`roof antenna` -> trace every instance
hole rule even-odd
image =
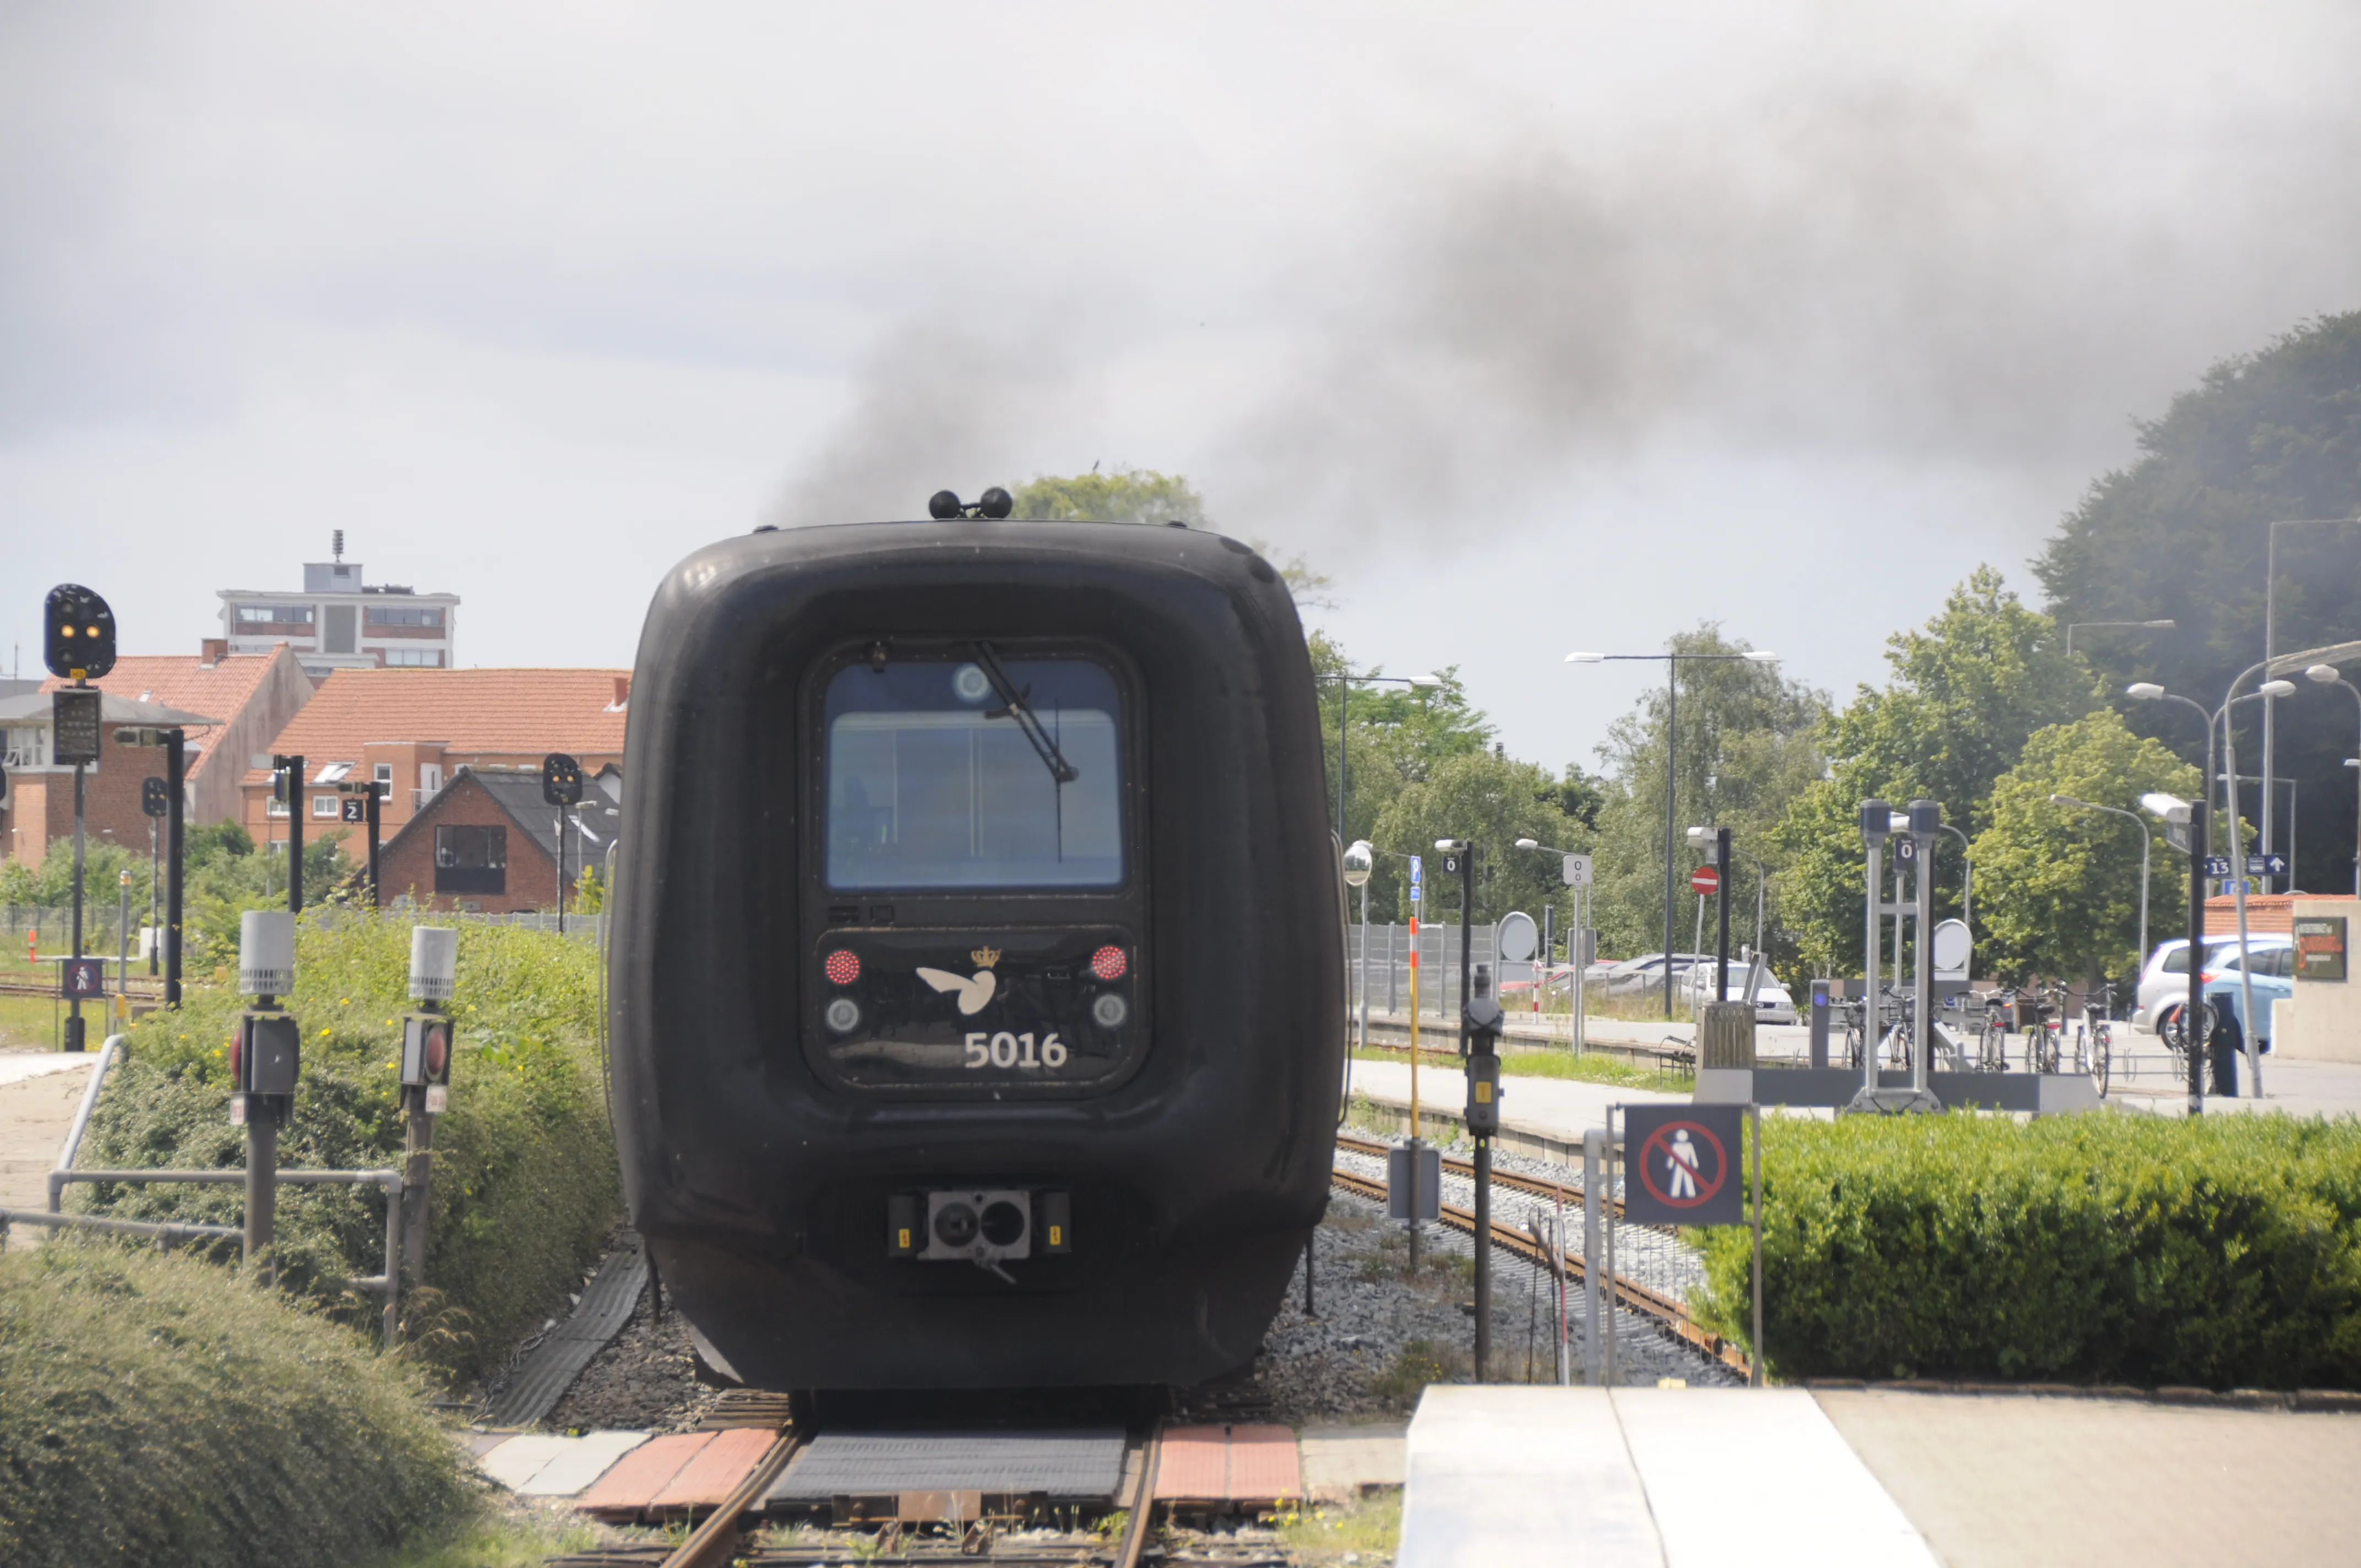
[[[344,530],[339,528],[333,531],[333,560],[340,564],[345,543]]]

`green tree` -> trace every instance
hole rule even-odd
[[[1015,492],[1014,518],[1047,521],[1090,521],[1137,523],[1184,522],[1192,527],[1211,527],[1202,499],[1181,476],[1144,469],[1122,469],[1102,475],[1095,466],[1089,473],[1068,477],[1036,476]],[[1266,541],[1252,539],[1246,542],[1277,567],[1301,608],[1332,608],[1332,583],[1300,554],[1282,555]]]
[[[1499,752],[1477,750],[1444,757],[1422,777],[1404,782],[1378,818],[1369,836],[1376,846],[1391,853],[1380,861],[1400,875],[1398,855],[1420,853],[1427,860],[1426,918],[1431,921],[1457,920],[1459,881],[1444,876],[1433,847],[1439,839],[1462,838],[1478,846],[1474,922],[1486,925],[1518,908],[1540,919],[1543,907],[1554,905],[1562,925],[1571,913],[1555,857],[1516,849],[1519,838],[1571,849],[1587,848],[1589,831],[1562,808],[1564,784],[1541,765],[1511,760]],[[1383,918],[1373,892],[1372,919]]]
[[[1765,664],[1733,659],[1677,663],[1677,715],[1667,716],[1665,692],[1654,689],[1612,726],[1600,753],[1608,771],[1597,812],[1596,904],[1602,951],[1628,955],[1661,948],[1664,914],[1664,784],[1668,716],[1678,719],[1675,797],[1677,950],[1686,949],[1695,905],[1685,881],[1692,861],[1685,830],[1692,825],[1730,826],[1737,848],[1763,861],[1772,874],[1771,929],[1780,926],[1777,882],[1786,853],[1771,834],[1792,799],[1822,773],[1820,739],[1827,713],[1826,696]],[[1709,622],[1671,639],[1670,651],[1685,654],[1736,654],[1749,649]],[[1743,856],[1733,856],[1733,941],[1752,937],[1751,909],[1755,872]],[[1765,938],[1775,960],[1788,951],[1784,942]]]
[[[1940,801],[1946,820],[1971,838],[1983,827],[1993,785],[2019,760],[2028,736],[2049,726],[2072,722],[2100,706],[2086,667],[2065,658],[2055,622],[2021,603],[1994,569],[1983,565],[1956,588],[1924,630],[1898,633],[1888,641],[1889,684],[1882,690],[1863,686],[1828,729],[1829,774],[1798,794],[1773,834],[1788,866],[1780,882],[1802,960],[1813,970],[1852,973],[1861,966],[1863,847],[1858,831],[1858,804],[1881,797],[1898,806],[1916,797]],[[1960,881],[1956,852],[1938,855],[1938,899],[1955,911]],[[1991,913],[1979,897],[1977,916]]]
[[[2103,708],[2070,724],[2048,727],[2031,735],[2016,765],[1998,779],[1989,797],[1985,826],[1975,839],[1976,901],[1986,938],[1978,968],[2021,982],[2038,978],[2066,979],[2093,985],[2106,975],[2134,976],[2144,955],[2137,953],[2141,836],[2155,827],[2144,815],[2138,827],[2119,817],[2052,802],[2053,794],[2135,811],[2141,795],[2154,790],[2192,797],[2201,773],[2156,740],[2136,736],[2118,714]],[[2185,887],[2183,861],[2154,833],[2151,933],[2173,927],[2174,894]]]
[[[2035,565],[2058,622],[2172,619],[2173,630],[2085,630],[2076,643],[2111,693],[2135,681],[2153,681],[2214,707],[2235,674],[2263,656],[2266,561],[2271,521],[2361,517],[2361,311],[2312,321],[2255,353],[2215,365],[2158,419],[2138,425],[2139,460],[2096,481]],[[2279,530],[2275,649],[2285,652],[2361,638],[2361,525]],[[2349,799],[2353,715],[2344,693],[2308,693],[2281,704],[2275,755],[2279,774],[2297,778],[2301,800]],[[2355,829],[2349,812],[2306,812],[2296,885],[2342,888],[2350,877]],[[2132,729],[2161,739],[2184,759],[2202,761],[2204,739],[2192,717],[2173,705],[2125,705]],[[2240,710],[2252,733],[2240,739],[2241,762],[2258,754],[2259,704]]]

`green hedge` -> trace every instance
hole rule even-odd
[[[1770,1368],[1780,1377],[1954,1377],[2160,1386],[2361,1388],[2361,1123],[2244,1113],[2187,1121],[2134,1114],[2091,1114],[2031,1122],[1956,1113],[1938,1117],[1768,1121],[1765,1134],[1764,1331]],[[1703,1233],[1708,1275],[1700,1314],[1719,1332],[1743,1342],[1749,1331],[1748,1236],[1731,1228]]]
[[[618,1181],[596,1050],[597,953],[584,942],[532,930],[461,923],[450,1111],[437,1118],[429,1286],[412,1322],[435,1365],[462,1375],[496,1360],[577,1285],[618,1212]],[[280,1137],[281,1165],[346,1168],[399,1166],[403,1138],[396,1083],[401,1016],[406,1010],[411,919],[335,910],[306,915],[299,926],[296,992],[288,1003],[303,1026],[303,1060],[294,1117]],[[192,989],[180,1013],[151,1014],[131,1032],[129,1062],[110,1080],[81,1157],[83,1166],[241,1168],[244,1133],[227,1123],[227,1042],[241,1000],[223,988]],[[296,1292],[313,1294],[357,1326],[376,1312],[374,1299],[329,1299],[329,1281],[379,1272],[383,1261],[383,1198],[377,1189],[281,1189],[278,1217],[282,1280]],[[81,1188],[75,1204],[118,1216],[236,1222],[243,1198],[236,1188]]]
[[[23,1568],[133,1562],[193,1568],[348,1564],[379,1554],[412,1532],[445,1530],[465,1516],[473,1494],[459,1451],[424,1412],[421,1380],[399,1362],[374,1354],[357,1336],[215,1266],[91,1243],[60,1242],[0,1258],[0,1561]]]

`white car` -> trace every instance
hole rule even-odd
[[[1798,1021],[1792,995],[1765,964],[1755,990],[1756,1020],[1759,1024],[1791,1025]],[[1693,1003],[1712,1000],[1718,988],[1718,960],[1708,957],[1694,964],[1681,979]],[[1728,985],[1730,1001],[1744,1001],[1750,960],[1734,957],[1730,962]]]
[[[2189,984],[2188,940],[2181,938],[2158,944],[2138,979],[2133,1026],[2154,1031],[2185,1002]],[[2291,936],[2276,934],[2252,934],[2249,938],[2257,961],[2256,974],[2291,975],[2294,949]],[[2240,966],[2235,935],[2226,934],[2205,938],[2204,966],[2208,970],[2236,970]]]

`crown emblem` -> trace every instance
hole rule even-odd
[[[980,969],[992,969],[1002,956],[1001,950],[987,946],[972,950],[971,957]]]

